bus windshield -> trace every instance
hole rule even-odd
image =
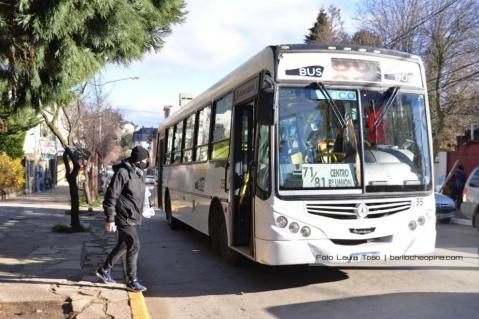
[[[340,90],[328,89],[329,96],[325,97],[322,90],[302,87],[303,88],[280,88],[279,97],[279,179],[280,189],[300,189],[361,188],[361,172],[359,142],[359,116],[357,90]],[[331,101],[326,98],[330,97]]]
[[[345,189],[364,188],[366,192],[412,191],[429,190],[432,184],[425,104],[424,95],[401,92],[397,86],[384,91],[328,89],[329,101],[319,89],[308,87],[281,87],[279,94],[279,145],[278,149],[279,177],[279,187],[283,190],[316,189]],[[363,136],[363,146],[361,146],[361,136]],[[360,155],[364,148],[364,156]]]
[[[398,92],[395,97],[391,97],[391,90],[377,91],[364,90],[360,92],[363,118],[364,150],[364,165],[366,192],[409,191],[423,191],[431,189],[432,185],[426,111],[424,95],[420,94]]]

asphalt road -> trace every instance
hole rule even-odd
[[[224,263],[210,248],[208,238],[200,233],[191,229],[176,231],[170,230],[162,214],[144,222],[141,230],[142,242],[139,264],[139,277],[149,289],[145,294],[147,305],[152,318],[325,318],[434,318],[477,318],[479,314],[479,267],[477,257],[479,245],[479,233],[471,227],[451,224],[438,226],[437,248],[444,254],[456,255],[467,254],[467,262],[438,264],[426,263],[418,267],[382,267],[376,268],[300,266],[269,267],[250,262],[239,268]]]

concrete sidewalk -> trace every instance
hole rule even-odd
[[[103,227],[104,220],[102,212],[81,213],[80,218],[82,225],[90,227],[91,232],[67,234],[53,233],[50,229],[56,224],[70,224],[70,217],[66,212],[70,210],[68,187],[59,187],[49,191],[23,196],[0,202],[0,319],[13,317],[20,318],[131,318],[131,310],[129,305],[128,296],[123,284],[105,285],[99,282],[94,274],[96,269],[116,243],[115,235],[104,232]],[[119,282],[123,282],[122,264],[118,264],[112,276]]]

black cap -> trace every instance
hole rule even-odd
[[[136,146],[132,149],[131,154],[131,161],[134,163],[139,162],[145,159],[149,158],[149,152],[144,147],[140,146]]]

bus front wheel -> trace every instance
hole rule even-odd
[[[172,230],[176,230],[180,228],[180,223],[177,219],[172,216],[171,209],[171,203],[170,199],[169,194],[166,196],[165,203],[165,207],[166,219],[169,226]]]
[[[228,263],[234,266],[238,266],[240,265],[242,260],[242,256],[238,253],[229,248],[228,243],[227,230],[225,220],[223,219],[221,223],[219,235],[220,242],[219,243],[219,251],[222,258]]]

